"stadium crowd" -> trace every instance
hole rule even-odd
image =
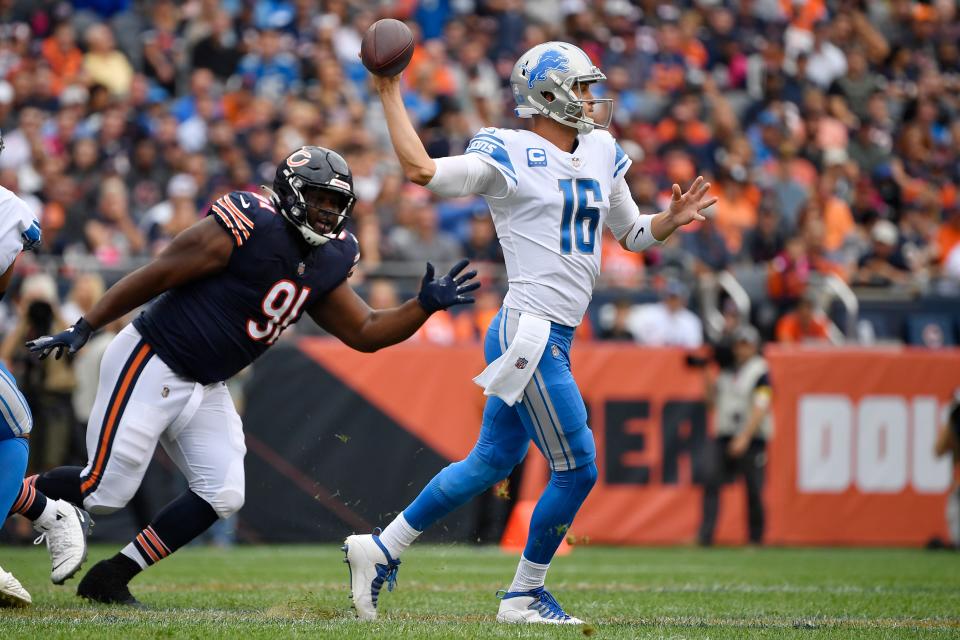
[[[689,345],[689,335],[670,338],[672,319],[685,308],[697,276],[740,267],[762,276],[762,293],[775,311],[765,333],[785,339],[829,338],[826,324],[807,288],[820,276],[835,275],[853,287],[890,287],[915,292],[960,281],[960,100],[960,23],[955,2],[823,0],[604,0],[321,1],[317,0],[75,0],[6,0],[0,3],[0,121],[6,146],[0,158],[0,182],[36,207],[45,242],[38,265],[22,264],[24,274],[54,263],[62,297],[79,271],[89,268],[124,270],[161,250],[172,237],[206,213],[209,203],[224,193],[270,183],[277,161],[303,143],[341,150],[351,165],[359,198],[351,228],[361,241],[363,290],[377,304],[389,304],[426,259],[446,264],[462,256],[495,265],[502,259],[484,202],[479,197],[435,202],[427,190],[404,182],[393,155],[380,109],[358,57],[361,35],[379,16],[399,17],[415,28],[419,44],[405,77],[405,99],[432,156],[459,154],[480,126],[523,126],[513,116],[507,79],[518,53],[550,38],[571,41],[586,50],[609,78],[600,91],[616,100],[612,130],[635,163],[627,179],[643,212],[663,209],[673,181],[687,186],[698,173],[707,176],[720,199],[707,223],[692,225],[641,257],[621,251],[609,233],[603,240],[603,278],[608,287],[659,292],[664,302],[639,314],[626,303],[611,304],[584,333],[615,339],[660,334],[669,343]],[[478,337],[498,305],[503,273],[494,267],[476,311],[463,318],[438,319],[425,337],[439,341]],[[682,318],[683,334],[698,334],[698,318]],[[638,330],[653,323],[665,330]]]

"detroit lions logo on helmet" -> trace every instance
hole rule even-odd
[[[553,50],[546,50],[537,61],[532,70],[528,70],[528,88],[533,89],[535,83],[545,80],[549,71],[552,70],[563,72],[569,71],[570,67],[568,58],[560,52]]]

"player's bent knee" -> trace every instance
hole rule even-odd
[[[595,484],[598,478],[598,470],[595,462],[593,461],[587,464],[568,471],[557,471],[552,474],[551,482],[556,486],[566,489],[573,493],[584,496],[588,494]]]
[[[454,504],[459,504],[464,500],[478,494],[508,476],[513,467],[501,468],[490,465],[473,451],[466,459],[448,466],[437,476],[439,492]]]
[[[240,510],[244,504],[245,498],[243,491],[239,491],[234,489],[225,489],[212,496],[203,494],[199,494],[214,510],[219,518],[224,519],[228,518]]]
[[[127,501],[120,502],[115,500],[107,501],[103,501],[94,494],[90,494],[84,498],[82,507],[91,514],[96,515],[109,515],[121,509],[126,505]]]

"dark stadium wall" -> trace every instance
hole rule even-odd
[[[448,464],[450,460],[402,426],[318,362],[291,345],[278,345],[257,362],[247,386],[244,422],[248,453],[246,458],[247,500],[241,516],[243,533],[250,541],[277,542],[309,542],[339,540],[351,532],[367,532],[384,525],[419,492],[435,473]],[[468,508],[440,522],[426,539],[469,540],[476,527],[477,516]]]

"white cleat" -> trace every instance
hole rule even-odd
[[[56,512],[47,522],[40,519],[34,522],[34,529],[42,533],[33,543],[38,544],[45,540],[51,560],[51,581],[59,586],[78,572],[87,556],[87,538],[93,523],[88,513],[64,500],[55,500]]]
[[[560,624],[585,624],[582,620],[566,614],[553,596],[543,586],[531,591],[525,592],[498,592],[498,596],[502,601],[496,618],[498,622],[507,623]]]
[[[360,620],[375,620],[377,616],[377,604],[379,595],[384,583],[387,583],[388,591],[392,591],[396,583],[396,576],[400,561],[392,558],[377,535],[352,535],[347,537],[342,548],[346,556],[344,561],[349,567],[353,605]]]
[[[0,568],[0,607],[25,607],[32,604],[32,599],[30,595],[13,575]]]

